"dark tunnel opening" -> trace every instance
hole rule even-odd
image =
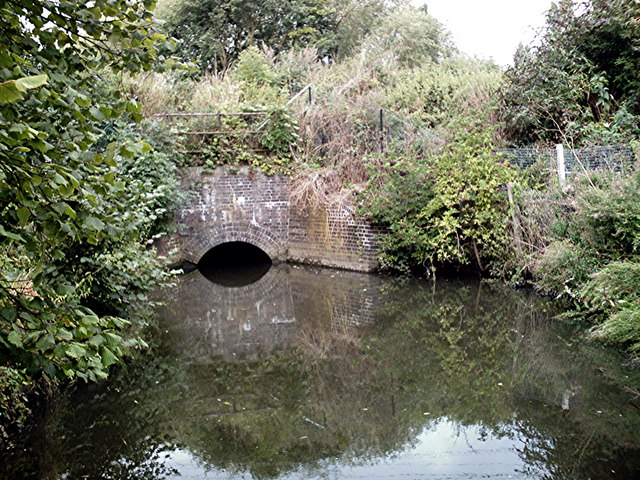
[[[227,242],[210,249],[200,260],[197,267],[201,274],[214,283],[229,287],[239,287],[248,285],[257,281],[267,273],[272,265],[272,261],[268,254],[258,247],[246,242]]]

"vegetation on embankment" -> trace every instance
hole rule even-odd
[[[441,25],[424,10],[398,5],[371,4],[358,24],[351,13],[366,8],[360,2],[311,2],[304,5],[315,10],[297,30],[285,32],[259,23],[254,39],[245,37],[242,28],[227,32],[211,23],[190,24],[180,19],[216,13],[215,21],[232,18],[236,26],[253,25],[256,14],[270,12],[269,5],[236,17],[237,0],[222,1],[216,8],[206,2],[177,0],[161,4],[168,31],[183,41],[182,59],[195,59],[198,75],[153,74],[128,80],[150,115],[168,110],[237,112],[279,108],[304,85],[312,84],[312,103],[304,96],[288,106],[287,125],[278,124],[279,132],[289,131],[289,149],[263,154],[243,149],[243,155],[224,155],[212,148],[196,160],[213,166],[230,157],[272,170],[277,157],[277,167],[294,174],[294,200],[310,204],[349,203],[389,231],[383,240],[382,264],[392,268],[433,272],[445,268],[479,270],[517,284],[532,280],[538,291],[561,298],[593,327],[593,336],[631,347],[640,339],[636,313],[637,289],[632,282],[637,253],[638,226],[635,217],[637,165],[625,165],[621,171],[575,172],[568,187],[563,188],[548,167],[539,162],[523,170],[513,167],[496,151],[508,146],[545,147],[561,141],[570,148],[586,145],[633,144],[640,131],[640,88],[634,75],[640,65],[634,52],[640,42],[636,22],[640,8],[622,0],[577,2],[564,0],[552,6],[536,46],[519,48],[512,66],[504,72],[490,63],[457,55]],[[621,283],[610,292],[603,286],[615,280]],[[348,46],[334,43],[335,38],[349,38]],[[282,18],[292,18],[301,11],[293,9]],[[423,35],[397,34],[421,30]]]

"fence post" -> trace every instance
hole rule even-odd
[[[566,173],[565,164],[564,149],[563,144],[556,144],[557,164],[557,169],[559,181],[562,186],[566,185]]]
[[[382,107],[379,111],[379,130],[380,148],[380,152],[384,154],[384,120],[383,111]]]
[[[508,182],[506,186],[507,186],[507,194],[511,212],[513,228],[513,237],[516,250],[520,253],[522,244],[520,232],[521,228],[516,211],[516,205],[514,200],[513,187],[514,186],[513,182]]]

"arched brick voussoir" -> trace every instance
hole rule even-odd
[[[256,246],[263,250],[272,260],[279,261],[286,259],[286,244],[266,229],[252,225],[240,224],[225,224],[225,225],[204,230],[199,232],[186,243],[183,249],[183,258],[188,261],[197,264],[204,255],[211,249],[221,244],[229,242],[245,242]]]

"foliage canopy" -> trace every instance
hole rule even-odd
[[[335,12],[327,0],[294,0],[290,1],[266,0],[262,1],[250,0],[183,0],[166,9],[165,28],[170,35],[180,40],[180,54],[182,58],[195,60],[202,71],[224,71],[238,58],[241,52],[250,47],[265,44],[277,52],[300,46],[317,46],[321,52],[326,52],[327,42],[325,36],[328,32],[334,30],[337,20]]]
[[[138,174],[130,165],[152,155],[150,145],[132,137],[115,135],[122,126],[139,118],[139,105],[106,84],[101,73],[107,67],[114,72],[149,70],[158,59],[156,44],[166,41],[156,28],[150,10],[155,2],[148,0],[42,1],[14,0],[0,4],[0,152],[0,361],[26,368],[30,375],[94,380],[106,377],[109,367],[141,342],[128,334],[132,322],[118,316],[131,304],[132,296],[145,301],[144,293],[162,274],[143,245],[153,230],[148,221],[163,212],[169,198],[168,191],[157,187],[171,180],[171,165],[159,161],[161,179]]]
[[[637,22],[640,17],[640,3],[626,0],[590,0],[583,2],[563,0],[553,4],[548,14],[546,27],[537,46],[519,49],[515,56],[514,66],[506,72],[507,82],[503,97],[504,105],[503,116],[506,122],[506,133],[515,144],[528,144],[534,142],[614,142],[628,139],[640,132],[640,81],[637,73],[640,69],[640,29]]]

